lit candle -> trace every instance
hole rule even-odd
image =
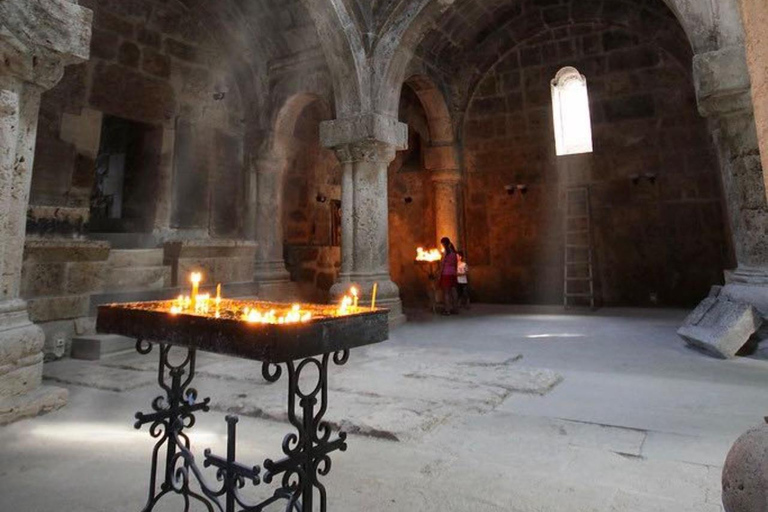
[[[341,304],[339,310],[339,315],[345,315],[349,313],[349,307],[350,307],[352,303],[352,299],[348,296],[344,296],[342,299]]]
[[[215,305],[215,316],[218,318],[220,315],[221,292],[221,283],[217,284],[216,292]]]
[[[199,285],[202,279],[201,273],[197,272],[193,272],[190,277],[190,281],[192,282],[192,287],[191,298],[194,308],[197,309],[197,297],[199,289]]]
[[[209,308],[210,294],[199,294],[195,303],[195,312],[201,314],[206,314],[209,312]]]
[[[353,297],[353,311],[357,313],[358,303],[358,291],[357,287],[353,286],[351,289],[351,293]]]
[[[371,306],[371,310],[374,310],[375,308],[376,299],[377,291],[377,284],[379,283],[374,283],[373,288]]]

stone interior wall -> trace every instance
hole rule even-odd
[[[219,283],[244,283],[253,281],[256,244],[252,241],[218,239],[220,240],[194,240],[165,242],[163,250],[163,264],[171,268],[171,285],[184,288],[189,285],[188,278],[192,272],[202,272],[204,277],[206,286],[214,286]]]
[[[22,268],[21,295],[27,300],[30,319],[42,327],[46,338],[44,350],[47,357],[60,357],[67,353],[72,336],[93,331],[93,321],[89,318],[90,300],[91,294],[103,291],[107,279],[109,246],[106,242],[83,240],[57,240],[32,238],[26,241],[24,260]]]
[[[327,302],[330,297],[329,290],[338,278],[341,264],[341,251],[340,246],[321,246],[291,245],[285,247],[286,265],[291,274],[291,280],[297,283],[299,298],[303,301],[321,303]]]
[[[291,147],[291,157],[286,170],[283,187],[283,231],[286,266],[291,275],[292,280],[298,283],[303,295],[327,298],[327,293],[337,276],[340,266],[339,235],[333,235],[334,202],[338,203],[341,199],[341,172],[339,163],[333,151],[322,147],[319,138],[319,127],[321,122],[330,118],[330,113],[321,100],[316,100],[305,107],[296,120]]]
[[[721,282],[721,270],[732,266],[718,168],[705,121],[698,116],[689,65],[691,55],[683,39],[676,55],[660,48],[634,33],[602,24],[581,24],[549,29],[515,49],[494,66],[479,85],[466,112],[463,134],[466,180],[466,219],[468,262],[472,269],[472,286],[476,301],[558,303],[562,301],[563,250],[562,208],[566,186],[587,184],[591,192],[593,228],[598,295],[606,305],[693,305],[705,295],[711,285]],[[595,153],[586,156],[561,158],[555,156],[550,83],[560,68],[572,65],[588,78]],[[525,184],[527,193],[508,195],[504,187]]]
[[[435,245],[434,194],[429,171],[425,169],[422,148],[429,144],[430,134],[426,114],[420,100],[408,85],[404,85],[402,90],[399,113],[399,120],[409,125],[409,146],[407,150],[398,152],[388,171],[389,231],[390,248],[389,253],[391,277],[400,289],[401,297],[405,305],[417,305],[428,301],[425,275],[414,263],[417,247],[431,248]]]
[[[206,280],[225,283],[253,281],[253,247],[230,247],[230,239],[241,235],[244,205],[243,144],[245,115],[233,71],[234,64],[212,30],[213,25],[179,3],[160,0],[125,1],[109,0],[83,0],[79,3],[94,11],[90,61],[67,67],[62,82],[42,96],[28,216],[22,296],[29,301],[31,318],[46,330],[46,355],[60,356],[60,339],[92,331],[89,306],[101,296],[167,288],[192,268],[207,271]],[[99,155],[121,152],[125,145],[129,146],[123,192],[123,216],[120,220],[91,218],[91,201]],[[194,246],[194,242],[178,242],[167,258],[153,237],[108,237],[113,245],[86,240],[97,232],[161,234],[164,239],[218,239],[225,245]],[[145,248],[133,254],[121,250],[136,247]]]
[[[143,231],[173,228],[201,231],[214,236],[230,236],[239,233],[241,221],[238,213],[242,204],[242,154],[243,110],[226,51],[219,46],[207,23],[175,1],[147,0],[141,2],[110,0],[83,0],[79,3],[94,11],[91,58],[87,63],[68,67],[60,84],[43,95],[30,204],[73,207],[88,210],[94,181],[103,117],[109,115],[146,125],[154,137],[144,145],[144,155],[139,165],[145,167],[138,196],[151,195],[156,205],[137,202],[136,209],[157,208],[151,223],[128,228]]]

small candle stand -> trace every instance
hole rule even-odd
[[[440,269],[442,258],[442,253],[437,249],[424,250],[420,246],[417,250],[417,255],[414,263],[425,275],[427,279],[427,292],[430,303],[430,308],[433,314],[437,314],[438,302],[438,284],[440,276]]]
[[[328,374],[331,364],[342,365],[348,361],[350,349],[388,339],[388,311],[345,303],[344,307],[304,304],[286,304],[222,299],[219,288],[215,299],[198,293],[199,280],[196,275],[192,296],[166,301],[109,305],[98,307],[97,332],[123,335],[137,339],[136,348],[140,354],[150,354],[156,347],[159,360],[157,379],[163,393],[152,401],[150,413],[136,413],[135,429],[149,424],[150,435],[157,440],[152,452],[148,496],[142,512],[152,511],[165,495],[174,494],[182,496],[186,511],[195,500],[210,512],[260,512],[279,501],[285,501],[285,512],[327,511],[327,491],[319,478],[330,473],[332,452],[347,450],[346,434],[340,431],[333,439],[330,425],[323,420],[328,406]],[[295,431],[286,435],[282,443],[283,459],[266,459],[261,466],[240,464],[236,459],[237,416],[226,416],[228,435],[226,456],[215,455],[209,450],[204,450],[201,466],[193,454],[187,430],[194,426],[196,414],[210,411],[210,398],[201,399],[193,384],[197,350],[260,361],[263,378],[276,383],[287,369],[288,391],[287,396],[288,418]],[[257,486],[274,482],[278,484],[265,499],[257,503],[248,503],[240,492],[247,484]],[[317,379],[311,389],[299,384],[304,369],[317,370]],[[215,485],[205,477],[204,468],[215,469]],[[168,356],[172,350],[183,351],[181,361]]]

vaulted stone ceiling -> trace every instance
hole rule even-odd
[[[176,0],[181,4],[187,7],[191,13],[198,14],[199,25],[217,26],[220,35],[242,44],[245,50],[250,49],[259,54],[262,59],[267,61],[285,56],[319,44],[311,19],[300,0],[217,0],[213,2],[205,0]]]
[[[252,110],[260,115],[268,115],[269,108],[265,108],[269,95],[270,67],[273,63],[305,51],[319,49],[320,45],[314,23],[301,0],[217,0],[213,2],[206,0],[173,0],[168,4],[176,4],[173,13],[165,13],[155,5],[154,10],[146,12],[148,17],[161,20],[165,25],[176,25],[177,29],[185,32],[191,40],[211,37],[218,44],[225,48],[232,67],[236,73],[243,98],[251,102]],[[125,7],[153,4],[150,0],[112,0]],[[186,11],[184,17],[179,16],[179,5]]]
[[[639,33],[647,40],[657,40],[660,44],[669,43],[670,47],[688,46],[685,34],[674,15],[661,0],[457,0],[437,21],[434,28],[425,35],[418,49],[419,55],[426,60],[436,64],[446,72],[456,72],[467,61],[479,68],[487,68],[511,48],[549,29],[573,24],[598,23],[620,26]],[[690,62],[690,51],[685,60],[687,66]]]

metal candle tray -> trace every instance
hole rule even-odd
[[[327,314],[331,307],[318,305],[301,305],[303,311],[313,312],[313,318],[307,322],[287,324],[264,324],[250,323],[232,314],[224,315],[220,318],[189,313],[172,314],[168,312],[174,301],[159,301],[105,305],[99,307],[96,329],[99,333],[121,335],[142,340],[197,349],[210,352],[271,363],[280,363],[381,342],[388,338],[388,309],[360,308],[359,312],[341,316]],[[272,308],[288,309],[292,305],[263,302],[226,300],[227,311],[246,306],[253,309],[268,310]]]

